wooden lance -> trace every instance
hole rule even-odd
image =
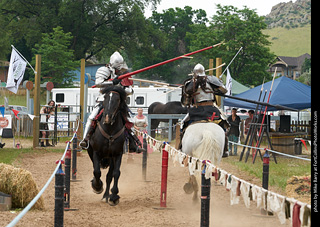
[[[208,50],[221,45],[223,43],[220,43],[201,49],[184,55],[171,59],[155,64],[138,70],[124,74],[118,77],[120,80],[131,76],[137,74],[154,68],[171,62],[184,58],[187,56],[189,56],[203,51]]]

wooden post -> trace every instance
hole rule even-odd
[[[220,78],[219,77],[222,73],[222,67],[221,67],[217,69],[216,70],[216,77]],[[222,64],[222,58],[216,58],[216,67]],[[220,108],[221,105],[221,96],[216,96],[217,104]]]
[[[209,59],[209,69],[215,68],[214,67],[214,59]],[[213,75],[213,70],[210,70],[209,73],[209,75]]]
[[[38,147],[39,145],[39,134],[40,114],[40,86],[41,66],[41,55],[36,55],[36,62],[35,69],[36,71],[35,76],[35,80],[34,99],[34,114],[35,116],[33,122],[33,148]]]
[[[83,127],[82,123],[85,121],[84,110],[83,111],[84,105],[84,95],[85,77],[85,60],[83,57],[81,60],[81,66],[80,83],[80,119],[81,123],[80,121],[79,131],[78,129],[79,134],[78,134],[81,139],[83,135]]]

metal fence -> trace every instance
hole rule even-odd
[[[73,134],[77,126],[77,122],[79,121],[80,117],[80,105],[70,105],[66,106],[56,105],[54,109],[54,115],[53,112],[40,114],[40,121],[39,140],[52,141],[53,145],[57,144],[60,138],[69,137]],[[41,138],[45,135],[42,133],[46,131],[45,138]],[[41,106],[46,108],[50,106]]]

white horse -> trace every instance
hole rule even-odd
[[[225,142],[225,131],[218,125],[214,123],[196,123],[187,127],[187,128],[182,139],[182,152],[190,156],[197,158],[201,160],[210,160],[213,165],[218,165],[221,161],[223,153]],[[198,185],[197,181],[194,175],[189,176],[189,183],[185,183],[184,189],[186,193],[190,194],[194,191],[193,199],[195,200],[197,199]]]

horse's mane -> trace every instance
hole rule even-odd
[[[112,91],[119,93],[120,97],[120,105],[119,110],[127,116],[128,116],[128,107],[126,101],[126,99],[127,95],[125,91],[122,87],[118,86],[109,86],[107,87],[102,89],[101,92],[101,93],[105,95],[106,94]]]

